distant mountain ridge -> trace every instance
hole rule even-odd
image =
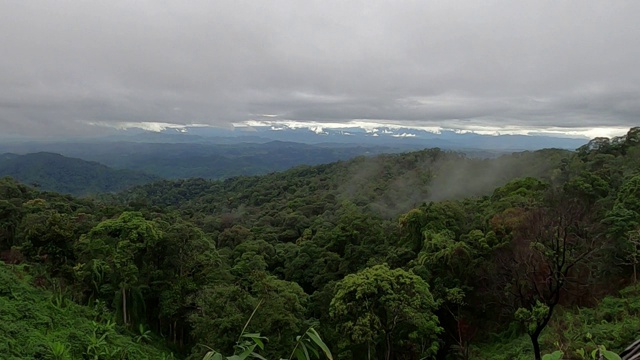
[[[283,124],[270,125],[260,124],[237,124],[238,126],[227,128],[211,126],[191,126],[169,127],[151,130],[135,127],[117,130],[111,129],[102,135],[84,138],[66,138],[50,139],[46,141],[79,143],[84,141],[110,143],[124,142],[145,143],[194,143],[215,145],[252,143],[257,144],[273,141],[285,141],[312,145],[339,144],[354,146],[377,146],[399,148],[414,150],[437,147],[448,150],[464,151],[471,150],[495,150],[507,152],[556,148],[574,150],[587,143],[590,139],[571,135],[539,133],[525,135],[519,134],[482,134],[471,132],[444,129],[433,131],[408,127],[378,126],[371,128],[352,126],[335,128],[331,124],[319,125],[314,124],[290,126]],[[15,145],[33,142],[42,142],[42,139],[13,138],[0,136],[5,145],[11,144]]]
[[[118,192],[133,186],[140,185],[159,180],[159,177],[130,170],[115,170],[97,162],[87,161],[75,158],[66,157],[56,153],[40,152],[20,155],[10,153],[0,154],[0,176],[9,176],[24,183],[37,186],[44,190],[79,196],[84,196],[92,194],[110,192]]]
[[[129,169],[155,175],[164,178],[179,179],[197,177],[212,179],[220,179],[242,175],[255,175],[284,170],[300,165],[314,165],[349,159],[357,156],[399,152],[405,149],[377,146],[365,146],[338,144],[315,145],[283,141],[270,141],[263,143],[244,143],[226,144],[204,143],[159,143],[137,142],[79,142],[67,143],[63,142],[51,143],[38,142],[26,143],[15,146],[0,145],[0,152],[7,151],[26,153],[37,151],[54,152],[70,157],[99,162],[115,169]]]
[[[469,132],[441,131],[437,133],[419,129],[405,128],[380,127],[373,129],[366,129],[358,127],[340,128],[304,127],[291,127],[280,125],[278,127],[268,126],[254,126],[231,129],[208,127],[186,127],[182,129],[166,129],[160,132],[133,130],[122,131],[122,136],[138,141],[191,142],[223,141],[227,143],[232,142],[265,142],[276,140],[313,144],[334,143],[368,146],[379,146],[402,147],[413,150],[438,147],[449,150],[464,150],[468,149],[513,151],[536,150],[547,148],[557,148],[573,150],[587,143],[588,138],[559,137],[541,134],[531,135],[486,135]]]

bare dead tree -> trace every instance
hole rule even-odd
[[[589,210],[580,203],[551,195],[544,206],[528,210],[521,224],[514,232],[512,242],[496,258],[499,271],[498,282],[503,287],[504,295],[503,302],[515,312],[517,318],[524,323],[533,346],[536,360],[541,359],[539,340],[540,335],[551,319],[555,308],[571,289],[579,286],[582,281],[577,274],[581,273],[578,268],[588,266],[587,260],[600,248],[598,231],[593,226],[598,223],[591,220]]]

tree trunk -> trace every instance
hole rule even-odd
[[[184,344],[184,326],[181,326],[180,344],[180,348],[183,348]]]
[[[538,324],[536,331],[529,335],[532,342],[533,347],[534,351],[534,356],[535,360],[541,360],[541,352],[539,342],[539,337],[544,328],[546,327],[552,316],[556,305],[559,299],[559,290],[556,295],[556,300],[553,304],[548,304],[549,308],[548,312],[544,319],[543,319],[542,323]]]
[[[386,337],[386,354],[385,358],[386,360],[390,360],[391,358],[391,351],[392,353],[391,344],[391,338],[390,334],[387,334]]]
[[[124,287],[121,288],[122,298],[122,304],[123,318],[123,322],[126,327],[128,325],[127,312],[126,295],[126,291]]]
[[[538,343],[539,334],[533,334],[535,335],[530,335],[534,351],[534,359],[537,360],[541,360],[541,352],[539,342]]]

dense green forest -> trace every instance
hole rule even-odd
[[[262,176],[242,176],[219,181],[196,179],[155,182],[115,194],[82,199],[34,189],[8,178],[0,179],[0,243],[3,283],[0,316],[16,326],[0,328],[0,343],[14,344],[12,357],[61,359],[52,348],[63,347],[67,358],[108,359],[157,359],[172,353],[175,358],[200,359],[212,349],[232,355],[241,332],[258,333],[269,339],[260,354],[267,358],[289,357],[297,336],[316,328],[336,359],[531,359],[560,349],[567,359],[587,358],[599,345],[620,352],[640,334],[640,288],[636,287],[640,250],[640,127],[617,139],[597,138],[573,152],[552,149],[508,155],[493,159],[470,159],[461,154],[432,149],[408,153],[357,158],[324,165],[306,166]],[[86,336],[102,337],[108,327],[109,335],[90,353]]]

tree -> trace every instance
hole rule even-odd
[[[640,175],[636,175],[625,180],[618,193],[616,201],[616,206],[621,206],[638,214],[640,214]]]
[[[248,331],[259,331],[269,338],[271,344],[266,355],[274,355],[280,353],[286,349],[290,341],[302,328],[302,319],[304,315],[304,305],[307,297],[299,286],[294,283],[281,280],[269,275],[265,275],[255,281],[249,288],[245,288],[235,281],[227,281],[223,283],[207,285],[201,288],[193,298],[195,310],[189,317],[189,321],[193,329],[193,335],[198,342],[207,344],[220,351],[229,352],[233,349],[235,329],[242,328],[243,323],[260,303],[260,311],[255,314],[253,323],[246,327]]]
[[[63,273],[69,269],[65,266],[73,257],[72,246],[75,239],[75,222],[73,218],[66,214],[61,214],[55,210],[45,209],[41,211],[27,214],[23,218],[19,228],[20,238],[19,246],[22,253],[26,255],[31,261],[42,262],[48,264],[52,275]]]
[[[438,232],[427,230],[424,233],[424,250],[418,254],[418,261],[420,264],[427,265],[431,268],[438,267],[446,267],[446,270],[451,272],[453,276],[457,278],[461,277],[462,273],[469,270],[469,265],[472,261],[473,256],[473,251],[469,245],[462,241],[455,241],[455,235],[451,232],[446,230]]]
[[[618,257],[623,259],[622,264],[633,266],[633,273],[634,283],[637,282],[637,267],[640,262],[640,236],[639,232],[640,226],[640,175],[636,175],[626,180],[621,187],[618,193],[612,210],[608,211],[606,217],[603,222],[608,226],[607,233],[613,239]]]
[[[592,221],[587,217],[591,214],[576,200],[553,198],[547,207],[542,207],[528,211],[520,226],[516,231],[512,243],[500,253],[497,259],[502,270],[501,287],[506,290],[504,304],[516,304],[515,318],[525,324],[525,329],[531,340],[536,360],[541,360],[539,337],[549,322],[564,293],[579,283],[578,269],[597,248],[598,230],[591,227]]]
[[[380,358],[389,359],[395,358],[394,345],[407,340],[422,346],[416,352],[423,356],[433,356],[438,349],[437,334],[441,332],[437,318],[433,313],[437,305],[429,290],[429,286],[417,275],[401,269],[391,269],[385,264],[371,267],[347,276],[337,284],[336,293],[330,305],[330,314],[338,323],[340,329],[352,345],[365,345],[367,350],[367,358],[371,359],[372,345]]]
[[[81,237],[79,244],[82,257],[85,262],[78,265],[79,275],[83,278],[93,278],[94,290],[98,295],[114,291],[121,294],[115,298],[120,302],[121,317],[122,323],[129,326],[133,309],[129,301],[134,295],[131,290],[138,291],[142,284],[139,280],[140,276],[140,270],[143,266],[143,260],[146,249],[153,246],[161,236],[156,224],[152,221],[148,221],[138,212],[124,212],[116,219],[111,219],[103,221],[96,226],[87,234]],[[140,300],[140,295],[134,297]]]
[[[152,286],[146,300],[158,303],[158,308],[148,312],[148,322],[157,321],[159,332],[168,334],[169,339],[181,347],[186,345],[190,327],[187,321],[187,317],[192,309],[192,298],[199,288],[213,281],[223,281],[231,279],[216,250],[213,241],[194,225],[178,218],[170,221],[164,229],[162,237],[155,247],[147,251],[146,271],[147,277],[144,281]]]
[[[217,246],[218,248],[227,247],[233,248],[243,242],[248,241],[253,239],[253,235],[250,230],[242,226],[238,225],[234,225],[233,227],[225,229],[222,233],[219,234]]]
[[[415,252],[419,252],[422,247],[423,241],[423,236],[422,231],[427,221],[427,217],[425,213],[422,209],[416,208],[399,217],[399,225],[402,232],[406,237]]]
[[[638,273],[638,267],[640,264],[640,228],[636,229],[628,232],[625,244],[626,255],[624,264],[632,266],[633,272],[633,277],[634,285],[638,280],[637,271]]]
[[[14,243],[14,239],[17,227],[21,218],[20,208],[8,201],[0,198],[0,250],[5,250],[10,248]]]

